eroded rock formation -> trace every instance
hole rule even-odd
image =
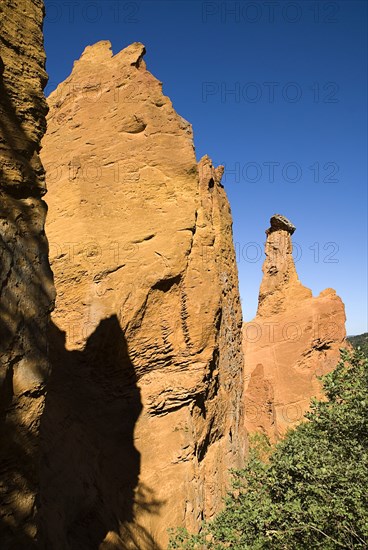
[[[311,291],[302,285],[298,278],[292,254],[292,243],[291,236],[296,229],[284,216],[276,215],[271,218],[271,226],[266,232],[267,237],[265,249],[266,258],[263,267],[263,278],[260,289],[258,311],[254,320],[243,325],[243,345],[245,361],[245,422],[248,432],[265,432],[273,442],[284,434],[287,429],[302,420],[312,397],[321,397],[321,386],[317,377],[330,371],[336,366],[339,359],[339,349],[345,346],[345,316],[344,305],[333,289],[327,289],[314,298]]]
[[[39,157],[40,141],[45,131],[47,106],[42,92],[47,79],[44,67],[45,61],[42,32],[43,16],[43,2],[39,0],[2,0],[0,7],[0,544],[1,548],[27,549],[32,547],[36,529],[35,497],[38,485],[39,437],[39,425],[45,399],[45,384],[48,370],[46,330],[54,293],[50,268],[48,262],[48,248],[44,230],[46,206],[42,199],[45,192],[45,176]]]
[[[49,98],[50,111],[42,158],[47,169],[49,215],[47,227],[57,294],[52,341],[53,366],[44,421],[46,445],[43,487],[41,492],[43,540],[48,548],[165,548],[168,528],[183,525],[195,530],[203,517],[210,518],[220,507],[226,488],[228,467],[240,465],[243,454],[241,316],[230,209],[221,181],[222,167],[214,168],[208,156],[196,164],[191,126],[175,112],[169,99],[162,94],[162,85],[145,69],[143,44],[135,43],[113,56],[109,41],[87,47],[72,73]]]

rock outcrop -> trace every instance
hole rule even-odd
[[[45,385],[48,369],[46,333],[50,310],[54,299],[52,276],[48,261],[48,247],[44,230],[46,206],[42,198],[45,192],[45,176],[39,157],[40,142],[45,130],[47,107],[43,92],[47,79],[44,67],[45,61],[42,30],[43,20],[43,2],[39,0],[2,0],[0,7],[0,397],[0,548],[31,549],[36,532],[35,498],[38,490],[39,426],[45,400]]]
[[[41,496],[43,541],[47,548],[165,548],[168,528],[183,525],[194,531],[202,519],[211,517],[219,510],[226,488],[228,467],[241,465],[244,449],[242,407],[242,381],[241,316],[230,209],[221,181],[222,167],[214,168],[208,156],[196,164],[191,126],[175,112],[169,99],[162,94],[162,85],[145,68],[143,44],[135,43],[113,56],[109,42],[101,42],[86,49],[67,80],[49,96],[50,110],[42,157],[47,171],[49,215],[47,226],[57,297],[51,341],[53,365],[43,426],[47,436]]]
[[[317,377],[330,371],[337,365],[339,358],[339,349],[345,346],[345,316],[344,305],[333,289],[327,289],[314,298],[311,291],[302,285],[298,278],[292,254],[292,245],[291,236],[296,229],[284,216],[276,215],[271,218],[271,226],[266,232],[267,237],[265,249],[266,258],[263,267],[263,278],[260,289],[258,310],[255,319],[243,325],[243,346],[245,361],[244,377],[245,381],[245,422],[248,432],[262,432],[268,435],[273,442],[284,434],[286,430],[302,420],[312,397],[321,397],[321,384]]]

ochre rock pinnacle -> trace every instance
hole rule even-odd
[[[312,397],[321,395],[321,386],[317,377],[330,371],[335,367],[339,359],[339,348],[345,346],[345,316],[344,305],[333,289],[326,289],[317,297],[313,297],[311,291],[302,285],[297,274],[292,254],[292,244],[291,237],[296,227],[284,216],[276,215],[271,218],[271,227],[266,231],[265,260],[263,266],[263,277],[260,289],[257,315],[252,321],[243,325],[243,343],[245,366],[245,424],[248,432],[264,432],[274,441],[283,435],[288,428],[301,421]]]
[[[58,297],[53,321],[58,328],[58,340],[66,338],[66,352],[56,351],[57,378],[54,388],[64,387],[58,418],[49,419],[64,445],[50,444],[47,461],[51,464],[47,497],[49,547],[63,547],[62,532],[51,518],[57,517],[65,532],[73,532],[74,522],[84,522],[86,531],[93,532],[95,515],[103,500],[110,503],[103,521],[110,531],[108,537],[120,537],[128,548],[130,532],[141,549],[150,537],[166,548],[168,527],[182,525],[197,530],[201,517],[211,517],[221,506],[229,466],[240,465],[243,453],[241,316],[230,209],[221,180],[223,167],[215,168],[208,156],[196,163],[191,125],[174,111],[171,100],[162,94],[162,84],[145,69],[143,44],[135,43],[113,56],[108,41],[87,48],[70,76],[49,98],[48,131],[44,141],[43,160],[47,168],[49,214],[47,230],[51,243],[51,257]],[[87,466],[76,457],[71,466],[63,448],[73,447],[76,439]],[[74,506],[61,506],[51,495],[62,493]],[[73,470],[78,483],[62,486],[62,480]],[[73,415],[73,431],[68,430],[68,416]],[[65,370],[66,355],[75,367]],[[83,497],[78,485],[88,487]],[[108,526],[110,516],[119,520]]]

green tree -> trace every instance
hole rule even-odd
[[[341,360],[334,371],[322,378],[326,399],[321,401],[313,400],[310,412],[306,414],[307,421],[287,433],[284,439],[267,453],[264,446],[257,445],[251,450],[248,464],[244,470],[234,472],[233,489],[227,499],[224,511],[212,522],[204,524],[201,534],[192,536],[181,528],[172,538],[169,549],[184,549],[219,550],[230,548],[235,550],[260,549],[301,550],[319,548],[327,550],[340,548],[351,549],[368,548],[368,384],[368,360],[359,349],[352,352],[342,350]]]

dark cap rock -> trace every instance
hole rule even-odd
[[[275,231],[282,230],[289,232],[292,235],[296,229],[296,227],[285,217],[279,214],[275,214],[275,215],[271,217],[270,222],[271,225],[269,229],[265,230],[267,235]]]

